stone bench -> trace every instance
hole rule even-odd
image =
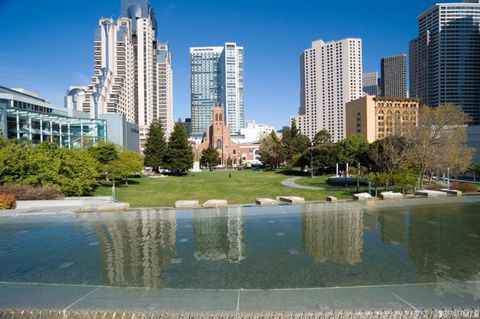
[[[216,208],[227,207],[228,205],[228,201],[226,200],[209,200],[202,204],[202,206],[205,208]]]
[[[200,207],[199,202],[198,200],[180,200],[175,202],[175,208],[180,209],[187,209],[196,208]]]
[[[441,192],[445,192],[448,195],[461,196],[463,195],[462,191],[449,189],[441,189]]]
[[[327,202],[336,202],[338,200],[337,197],[331,196],[327,196],[326,199]]]
[[[418,190],[420,191],[416,191],[415,194],[416,195],[427,197],[446,197],[447,195],[447,193],[441,191],[429,190]]]
[[[383,192],[380,194],[380,198],[384,200],[393,199],[397,199],[402,198],[404,197],[402,193],[396,193],[389,191],[387,192]]]
[[[270,198],[257,198],[256,200],[256,204],[260,206],[273,206],[278,204],[278,201]]]
[[[373,197],[368,193],[357,193],[359,194],[354,194],[353,197],[354,200],[363,201],[365,201],[370,199]]]
[[[279,201],[284,202],[292,204],[303,204],[305,203],[305,199],[300,197],[288,196],[279,196],[275,198],[277,199],[275,200]]]

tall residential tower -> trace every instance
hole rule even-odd
[[[223,105],[225,112],[225,124],[230,128],[232,135],[239,135],[244,124],[244,49],[234,43],[225,43],[224,47],[198,47],[190,48],[191,70],[191,107],[192,129],[192,137],[197,138],[201,138],[212,123],[212,111],[214,105]]]
[[[406,55],[403,55],[387,57],[381,59],[381,88],[382,96],[386,97],[407,98],[407,74]]]
[[[140,141],[143,146],[150,124],[156,120],[161,120],[168,135],[173,128],[172,83],[171,58],[168,46],[157,41],[157,23],[154,11],[148,0],[122,0],[120,18],[117,20],[101,18],[94,39],[94,72],[91,83],[87,86],[73,86],[69,88],[65,101],[68,108],[89,113],[92,118],[98,118],[99,114],[122,113],[128,121],[138,124],[140,131]]]
[[[301,68],[301,94],[299,115],[292,118],[296,123],[301,132],[312,140],[317,132],[324,129],[330,133],[334,142],[340,141],[345,138],[345,106],[347,102],[358,99],[362,96],[362,43],[360,39],[347,38],[339,41],[326,42],[319,40],[312,43],[312,47],[304,51],[300,58]]]
[[[480,0],[466,0],[459,3],[446,3],[436,4],[418,17],[418,37],[410,42],[410,95],[421,99],[422,103],[431,106],[436,106],[444,104],[456,104],[462,106],[463,110],[471,116],[475,125],[480,124]]]

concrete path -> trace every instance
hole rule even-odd
[[[303,178],[305,177],[292,177],[294,178],[289,178],[285,180],[282,181],[282,185],[293,188],[302,189],[313,190],[317,190],[322,191],[326,190],[325,188],[308,186],[300,185],[295,182],[298,180]]]

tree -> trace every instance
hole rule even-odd
[[[269,135],[267,135],[261,139],[260,145],[259,149],[260,161],[264,164],[270,165],[275,168],[278,168],[284,160],[282,152],[282,146],[280,141],[276,133],[272,131]]]
[[[220,164],[221,161],[219,152],[211,145],[208,148],[203,150],[201,156],[200,162],[202,166],[206,166],[209,170],[216,166]]]
[[[99,165],[96,166],[100,174],[104,176],[107,181],[111,172],[108,170],[111,168],[110,163],[118,159],[119,154],[119,150],[118,146],[112,143],[108,143],[101,142],[97,146],[91,147],[87,149],[90,154],[98,161]]]
[[[343,140],[338,143],[337,144],[339,148],[339,161],[344,164],[349,163],[351,164],[356,163],[361,163],[365,153],[367,152],[369,144],[367,139],[363,135],[359,134],[355,134],[350,136]]]
[[[406,151],[407,141],[405,137],[397,136],[390,136],[374,142],[368,146],[366,157],[371,170],[375,172],[386,172],[390,174],[393,174],[400,169],[405,169],[408,164],[407,159],[407,153]]]
[[[331,135],[327,130],[323,129],[316,133],[314,137],[313,144],[315,146],[326,144],[331,144],[332,142]]]
[[[298,166],[303,167],[312,165],[314,170],[321,172],[323,175],[334,170],[338,161],[338,153],[339,149],[336,144],[326,144],[324,145],[319,145],[305,151],[302,155],[300,159],[296,164]]]
[[[137,153],[127,150],[123,150],[119,155],[117,159],[113,161],[109,164],[109,178],[111,178],[114,184],[116,179],[124,179],[126,185],[128,186],[128,177],[134,174],[142,171],[143,167],[143,158]]]
[[[147,138],[144,151],[144,163],[146,167],[152,167],[153,171],[159,173],[159,168],[164,165],[164,161],[167,149],[167,144],[162,126],[159,121],[154,121],[150,126],[148,131]]]
[[[194,156],[191,145],[190,145],[185,127],[180,123],[176,123],[173,131],[170,137],[166,154],[165,159],[165,167],[175,174],[178,175],[187,171],[192,168],[194,160]]]
[[[410,166],[417,172],[420,182],[420,187],[423,187],[423,181],[426,173],[432,173],[437,171],[446,172],[449,168],[452,174],[459,174],[465,172],[471,166],[474,150],[466,145],[467,135],[467,128],[466,123],[470,122],[470,117],[462,111],[459,106],[451,105],[443,105],[433,108],[425,106],[420,108],[419,121],[419,125],[407,133],[407,156]]]
[[[297,129],[296,122],[292,119],[291,127],[284,130],[281,142],[283,156],[285,160],[289,165],[295,164],[293,160],[296,154],[301,154],[310,147],[310,141],[308,137],[300,133],[301,132]]]

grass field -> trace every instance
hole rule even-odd
[[[177,177],[171,176],[159,179],[142,178],[130,179],[130,186],[117,185],[116,194],[117,200],[130,203],[131,207],[172,207],[177,200],[197,200],[201,203],[210,199],[226,199],[231,204],[243,204],[254,203],[256,198],[261,197],[275,198],[277,196],[298,196],[303,197],[307,200],[324,200],[329,195],[344,199],[351,198],[351,193],[343,191],[317,191],[291,188],[282,185],[281,180],[291,177],[281,172],[244,170],[231,172],[233,178],[229,178],[229,172],[210,172],[192,173],[184,177]],[[111,196],[111,184],[106,183],[97,189],[95,196]]]

